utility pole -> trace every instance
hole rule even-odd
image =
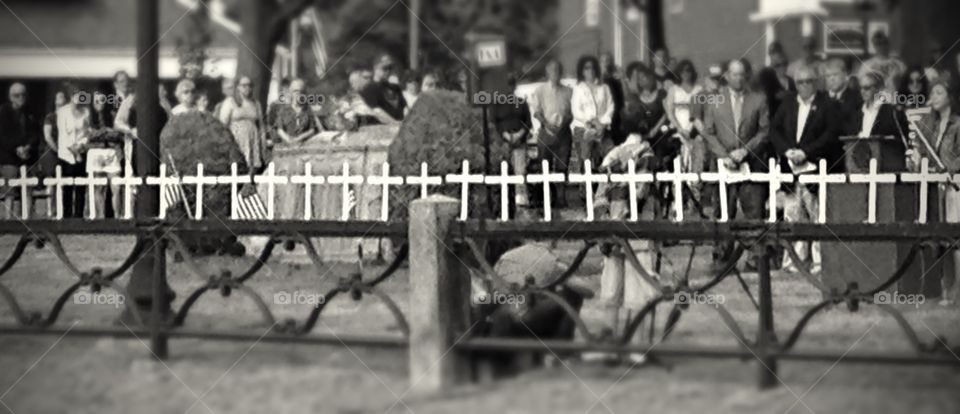
[[[159,175],[160,155],[159,137],[162,124],[158,92],[159,84],[158,61],[158,21],[159,13],[158,0],[138,0],[136,8],[137,50],[136,121],[137,136],[134,156],[136,163],[135,173],[141,177]],[[169,313],[171,296],[165,278],[165,264],[164,247],[156,235],[138,235],[147,238],[146,244],[150,248],[133,267],[128,290],[134,300],[127,300],[127,321],[134,307],[147,324],[156,329]],[[147,223],[159,215],[159,187],[146,185],[138,189],[134,215],[139,223]],[[152,339],[153,353],[160,358],[166,357],[166,339],[155,334]]]
[[[418,17],[421,9],[421,0],[411,0],[409,10],[409,58],[408,56],[410,70],[419,70],[419,54],[420,32],[420,18]]]

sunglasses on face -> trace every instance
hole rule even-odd
[[[20,98],[25,96],[27,94],[23,93],[11,93],[10,96],[12,98]]]
[[[815,83],[814,79],[796,79],[795,82],[798,85],[805,85],[803,84],[811,85]]]

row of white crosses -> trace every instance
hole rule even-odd
[[[875,223],[877,218],[877,185],[901,182],[919,184],[920,204],[918,222],[927,223],[929,186],[951,182],[951,176],[945,173],[931,173],[928,160],[922,159],[920,171],[915,173],[878,173],[877,160],[870,160],[868,174],[828,174],[826,160],[821,160],[817,173],[797,175],[781,172],[776,166],[768,172],[741,173],[727,170],[720,161],[716,172],[691,173],[682,171],[679,159],[675,159],[672,172],[638,172],[636,164],[631,160],[623,173],[594,172],[590,160],[585,160],[582,173],[551,172],[548,161],[542,161],[540,172],[523,175],[510,174],[506,160],[500,164],[499,173],[494,175],[471,173],[469,160],[463,161],[459,172],[443,176],[430,175],[427,163],[420,163],[419,175],[391,176],[389,163],[382,163],[379,175],[367,176],[352,174],[348,163],[343,163],[340,174],[327,176],[314,175],[311,164],[306,162],[302,175],[285,176],[276,174],[275,167],[271,162],[263,175],[238,175],[237,164],[232,164],[230,176],[209,176],[204,174],[204,166],[198,163],[195,176],[168,175],[166,165],[161,165],[158,177],[135,177],[128,169],[125,176],[109,177],[90,175],[83,177],[63,177],[60,167],[56,168],[54,176],[42,179],[27,176],[27,167],[21,167],[19,178],[0,179],[0,185],[19,189],[21,197],[28,199],[32,187],[42,185],[51,188],[56,207],[47,208],[51,217],[61,220],[64,216],[63,207],[64,188],[70,186],[85,186],[88,193],[88,219],[97,218],[96,197],[97,187],[112,185],[123,188],[123,219],[132,218],[135,189],[143,185],[160,186],[161,193],[170,186],[181,185],[195,187],[195,197],[190,203],[194,219],[204,218],[203,201],[204,186],[231,185],[231,218],[238,219],[238,199],[242,185],[252,182],[266,188],[266,193],[260,194],[266,205],[267,219],[275,219],[276,185],[303,185],[303,220],[313,220],[313,187],[317,185],[337,185],[341,187],[341,220],[349,220],[354,206],[353,189],[364,183],[380,187],[380,221],[389,220],[390,188],[405,185],[418,187],[420,197],[427,197],[432,187],[448,184],[460,185],[460,220],[469,218],[469,194],[471,186],[495,186],[500,188],[500,221],[510,220],[508,205],[510,187],[529,184],[543,186],[543,221],[553,221],[551,184],[572,183],[584,186],[586,221],[594,221],[594,185],[604,183],[624,184],[628,191],[629,221],[638,221],[640,216],[637,195],[639,184],[658,182],[671,183],[674,195],[672,208],[675,221],[684,221],[684,188],[686,184],[699,182],[718,184],[719,222],[729,221],[731,213],[728,209],[728,186],[743,182],[766,183],[770,189],[768,221],[775,222],[777,208],[776,191],[784,184],[798,183],[818,186],[819,208],[817,222],[826,223],[826,201],[828,184],[848,183],[868,184],[867,223]],[[166,217],[166,197],[161,197],[160,219]],[[29,203],[22,203],[21,217],[29,217]],[[960,173],[952,179],[960,181]],[[772,158],[769,165],[776,165]]]

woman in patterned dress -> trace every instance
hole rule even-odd
[[[261,106],[253,97],[253,87],[251,77],[243,76],[238,79],[236,95],[231,99],[225,100],[224,105],[220,113],[220,119],[230,130],[248,164],[253,171],[259,170],[264,165],[263,154],[264,141],[261,128],[263,121]]]

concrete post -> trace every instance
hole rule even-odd
[[[471,377],[469,359],[461,353],[451,349],[457,340],[461,338],[469,327],[470,309],[470,279],[459,259],[455,257],[449,232],[459,213],[459,201],[445,196],[432,195],[412,202],[410,206],[409,235],[410,250],[409,257],[409,270],[411,289],[408,317],[410,328],[409,361],[410,389],[413,394],[436,394],[458,384],[468,382]]]

